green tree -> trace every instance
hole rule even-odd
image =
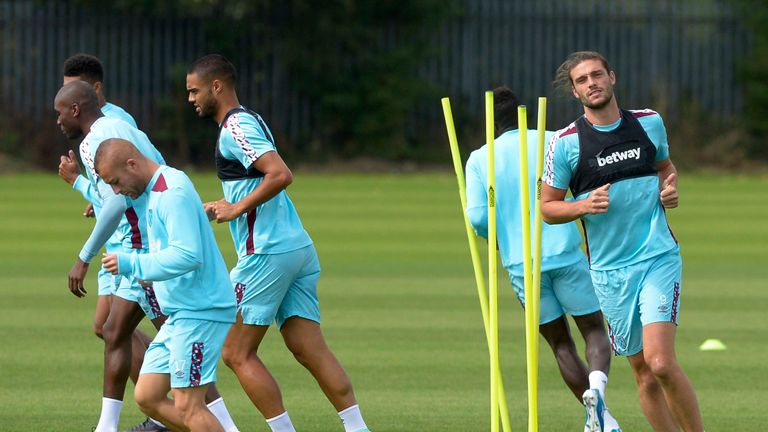
[[[288,147],[301,149],[309,157],[332,154],[343,156],[367,155],[392,159],[406,159],[420,151],[408,124],[409,116],[421,100],[438,95],[435,86],[418,77],[418,69],[431,53],[429,37],[441,22],[459,9],[459,0],[419,0],[406,2],[391,0],[327,0],[246,1],[238,0],[119,0],[106,4],[92,0],[80,0],[83,5],[142,16],[190,18],[201,18],[208,45],[204,50],[224,54],[240,63],[270,55],[277,59],[285,72],[291,89],[301,99],[309,102],[313,130],[304,136],[292,137]],[[281,98],[287,95],[268,95]]]
[[[768,134],[768,85],[768,9],[764,0],[737,0],[737,5],[742,10],[742,15],[753,31],[753,36],[751,52],[741,63],[739,69],[739,75],[743,85],[745,101],[744,112],[744,121],[751,138],[748,153],[763,159],[768,159],[768,149],[764,144]]]

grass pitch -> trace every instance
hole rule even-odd
[[[323,326],[327,340],[351,376],[365,419],[373,431],[484,431],[489,429],[488,357],[454,177],[450,174],[379,175],[325,175],[299,173],[289,192],[316,244],[323,268],[320,286]],[[95,268],[90,270],[86,299],[76,299],[66,288],[66,275],[93,222],[80,217],[85,202],[54,175],[26,174],[0,177],[3,203],[0,207],[0,419],[1,431],[84,431],[96,425],[100,409],[103,344],[90,331],[96,291]],[[696,387],[708,431],[764,429],[765,396],[768,392],[768,347],[766,340],[768,293],[766,289],[768,253],[768,207],[762,198],[768,185],[767,177],[680,176],[681,208],[669,212],[671,225],[682,246],[684,269],[681,322],[677,340],[678,357]],[[270,331],[260,353],[278,380],[293,421],[300,431],[342,431],[338,417],[308,373],[294,361],[274,330]],[[502,367],[514,431],[527,430],[523,315],[503,274],[500,278]],[[562,382],[546,344],[540,344],[540,431],[581,431],[584,421],[581,407]],[[626,431],[650,431],[639,408],[631,373],[625,359],[614,358],[607,395],[609,406]],[[268,431],[266,424],[244,394],[233,375],[223,364],[219,370],[219,387],[241,431]],[[192,176],[204,200],[218,198],[221,190],[213,173]],[[132,387],[129,383],[120,428],[127,428],[144,419],[132,400]],[[227,227],[214,227],[229,266],[235,261]],[[697,347],[707,338],[720,338],[729,348],[722,352],[700,352]]]

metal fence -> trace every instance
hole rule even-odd
[[[535,107],[537,96],[549,96],[552,127],[567,124],[581,112],[580,105],[569,96],[558,97],[551,85],[556,69],[568,54],[574,51],[595,50],[606,56],[617,74],[617,95],[620,105],[627,108],[646,107],[653,104],[673,119],[683,103],[698,103],[716,119],[729,119],[738,114],[742,106],[742,97],[735,75],[736,66],[748,52],[750,33],[729,7],[718,1],[652,0],[637,1],[557,0],[540,1],[530,0],[467,0],[465,15],[447,24],[433,39],[441,52],[423,69],[425,74],[448,89],[447,94],[462,98],[471,112],[482,113],[482,92],[502,82],[514,89],[525,103]]]
[[[463,11],[433,32],[434,55],[426,60],[418,75],[433,83],[466,112],[481,117],[483,91],[502,83],[514,88],[525,102],[533,106],[537,95],[554,96],[551,84],[555,69],[568,53],[578,50],[596,50],[605,54],[618,74],[617,95],[623,108],[653,106],[672,119],[683,103],[697,102],[714,119],[729,119],[741,113],[742,97],[735,75],[735,67],[747,54],[751,34],[728,6],[717,0],[646,0],[642,1],[554,0],[463,0]],[[157,120],[157,96],[173,94],[173,86],[184,86],[178,75],[172,76],[172,65],[185,65],[206,52],[206,44],[199,20],[142,19],[126,16],[108,16],[60,0],[0,0],[0,100],[4,111],[10,110],[53,127],[52,100],[61,83],[61,66],[64,59],[75,52],[87,52],[99,56],[105,64],[107,98],[126,107],[149,132]],[[311,105],[292,91],[281,68],[280,53],[275,50],[246,63],[234,59],[239,71],[241,100],[260,110],[289,145],[293,137],[312,137]],[[411,124],[429,131],[440,128],[440,105],[436,95],[434,102],[414,109]],[[550,124],[552,128],[564,125],[579,113],[579,105],[566,97],[550,101]],[[394,43],[409,36],[395,31]],[[265,45],[274,42],[268,39],[257,42]]]
[[[2,0],[0,5],[0,92],[3,101],[14,109],[37,118],[52,117],[53,98],[61,85],[63,61],[72,54],[82,52],[96,54],[105,65],[105,92],[108,98],[129,108],[138,120],[148,120],[152,113],[155,97],[168,93],[173,83],[168,80],[169,66],[179,63],[187,64],[205,45],[195,23],[186,21],[148,20],[133,17],[96,15],[62,1]]]

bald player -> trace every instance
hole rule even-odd
[[[181,171],[162,165],[147,157],[128,141],[120,139],[110,139],[101,144],[95,155],[96,172],[115,192],[129,197],[133,200],[145,199],[150,250],[143,254],[124,253],[106,254],[103,259],[104,268],[116,275],[132,276],[141,280],[154,282],[159,302],[168,318],[147,351],[135,392],[135,399],[143,412],[178,430],[225,432],[224,428],[206,406],[205,395],[208,385],[215,381],[217,365],[225,339],[236,314],[236,301],[227,270],[199,196],[188,177]],[[170,389],[173,399],[166,397]]]
[[[132,126],[137,127],[134,118],[122,108],[106,101],[104,95],[104,71],[101,61],[95,56],[80,53],[72,56],[65,60],[63,67],[63,84],[78,80],[88,83],[92,86],[97,96],[100,108],[105,117],[124,120]],[[84,196],[89,203],[84,213],[85,217],[92,217],[97,215],[101,208],[101,202],[97,193],[88,178],[80,174],[80,168],[74,153],[71,149],[66,157],[62,158],[59,167],[59,176]],[[93,325],[94,334],[98,337],[103,339],[103,326],[109,314],[114,292],[118,287],[114,284],[120,280],[101,268],[98,274],[98,293]],[[142,364],[144,352],[152,339],[146,334],[137,328],[132,335],[132,352],[130,377],[135,385],[138,376],[138,372]],[[121,249],[120,231],[116,231],[105,243],[106,252],[113,253]]]
[[[100,143],[110,138],[123,138],[135,143],[142,153],[158,163],[164,163],[163,159],[144,133],[121,120],[106,118],[101,111],[96,94],[92,86],[82,81],[73,81],[63,86],[56,95],[54,107],[58,115],[57,123],[68,138],[74,139],[84,135],[79,150],[92,186],[97,193],[101,208],[92,232],[82,248],[69,275],[69,289],[75,296],[82,297],[86,294],[84,282],[90,262],[111,235],[117,231],[121,237],[123,251],[127,253],[145,253],[148,246],[143,198],[129,199],[115,194],[97,175],[93,163],[96,151]],[[116,287],[109,313],[104,325],[103,334],[105,345],[102,410],[96,432],[117,430],[126,383],[130,371],[132,350],[131,337],[140,320],[146,315],[158,329],[165,320],[151,285],[142,286],[135,278],[122,277],[115,283]],[[225,419],[221,423],[233,423],[217,391],[212,386],[209,398],[217,417]],[[147,430],[166,430],[158,425],[145,425],[156,428]]]

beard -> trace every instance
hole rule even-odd
[[[601,98],[596,100],[592,100],[588,99],[588,96],[584,95],[581,99],[582,104],[587,108],[594,110],[600,110],[606,106],[612,101],[613,97],[613,92],[612,88],[603,89],[603,94]]]
[[[210,90],[208,96],[206,103],[199,106],[200,110],[199,117],[202,118],[208,118],[213,117],[216,113],[218,109],[218,103],[213,96]]]

